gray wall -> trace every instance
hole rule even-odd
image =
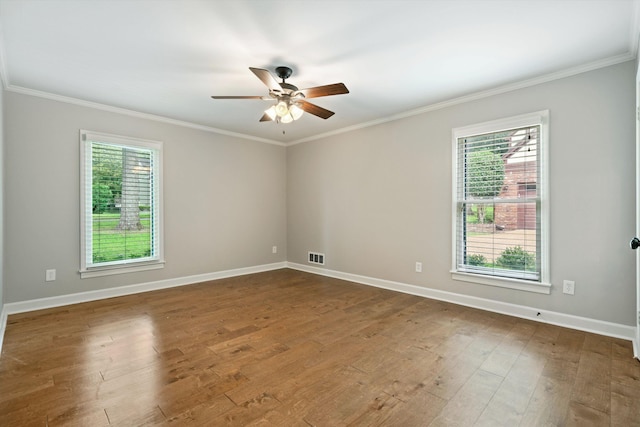
[[[8,303],[227,270],[286,261],[286,152],[284,147],[227,136],[5,91],[5,225],[4,241],[5,247],[4,302]],[[79,129],[84,129],[160,141],[164,142],[165,269],[87,279],[79,278]],[[45,269],[57,269],[57,281],[45,282]],[[270,250],[275,244],[280,250],[274,255]]]
[[[10,92],[4,92],[4,174],[4,287],[0,297],[7,303],[285,261],[305,263],[307,250],[325,252],[329,269],[630,325],[635,325],[635,282],[634,255],[626,246],[635,229],[634,61],[531,87],[287,148],[255,142]],[[541,295],[451,280],[451,128],[544,109],[550,109],[551,251],[552,295]],[[166,267],[160,270],[82,280],[79,276],[79,154],[78,129],[82,129],[164,141]],[[576,295],[563,295],[559,288],[563,279],[576,280]],[[44,282],[45,269],[57,268],[57,281]],[[416,260],[424,263],[423,273],[413,272]],[[279,254],[271,254],[272,245],[279,246]]]
[[[0,312],[2,311],[4,300],[4,124],[3,120],[4,114],[3,115],[4,107],[4,91],[0,84]]]
[[[287,148],[288,261],[305,264],[308,250],[326,253],[326,269],[373,277],[628,325],[635,325],[635,259],[627,244],[635,230],[635,153],[634,90],[635,62],[625,63],[363,129]],[[451,187],[452,154],[451,129],[457,127],[531,112],[550,109],[550,162],[551,296],[455,281],[451,279],[452,216]],[[561,294],[562,279],[575,280],[575,296]],[[423,262],[423,273],[414,273],[415,261]]]

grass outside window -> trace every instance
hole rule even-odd
[[[120,213],[93,214],[93,263],[116,261],[132,258],[141,258],[150,256],[151,239],[150,224],[150,216],[149,212],[141,212],[140,219],[143,228],[137,231],[133,230],[123,231],[118,229],[120,218]]]

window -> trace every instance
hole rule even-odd
[[[145,270],[163,267],[162,222],[162,146],[160,142],[142,140],[93,132],[81,131],[81,277],[83,278]]]
[[[548,261],[547,134],[548,111],[544,111],[453,130],[454,157],[453,200],[454,204],[453,257],[452,275],[454,279],[544,293],[550,293]]]

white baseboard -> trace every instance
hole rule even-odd
[[[209,273],[182,277],[157,281],[78,293],[5,304],[3,312],[7,315],[63,306],[121,296],[193,284],[201,282],[279,269],[287,267],[285,262],[278,263],[268,264]]]
[[[340,279],[409,294],[499,313],[540,322],[627,340],[632,341],[634,346],[634,353],[638,356],[637,343],[635,343],[635,327],[545,310],[541,309],[470,296],[413,285],[331,270],[294,263],[286,262],[288,268]]]
[[[60,296],[4,304],[0,313],[0,353],[1,351],[8,315],[122,296],[175,287],[213,280],[285,268],[293,269],[409,294],[499,313],[540,322],[632,341],[635,357],[640,358],[639,344],[635,340],[635,327],[624,325],[513,304],[443,291],[402,283],[336,271],[289,262],[275,263],[164,280]]]
[[[0,311],[0,353],[1,355],[3,341],[5,333],[7,323],[7,319],[8,315],[5,304],[3,305]]]

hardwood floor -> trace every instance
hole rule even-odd
[[[640,364],[632,358],[631,342],[576,331],[286,269],[153,292],[9,316],[0,364],[0,426],[202,425],[321,426],[355,425],[360,426],[551,426],[640,426]]]

